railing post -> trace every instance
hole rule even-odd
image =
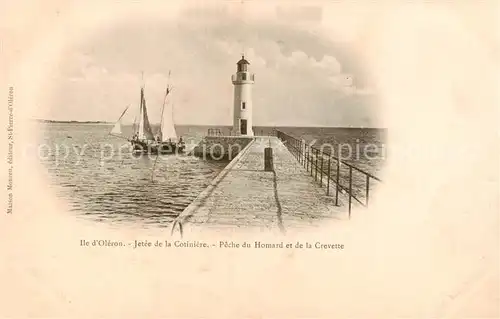
[[[304,167],[306,166],[307,162],[307,153],[306,155],[307,149],[307,145],[304,141]]]
[[[299,154],[300,150],[299,149],[299,140],[295,140],[295,151],[297,156],[295,158],[298,160],[296,161],[300,161]]]
[[[321,163],[320,170],[321,168],[320,173],[320,187],[322,187],[322,183],[323,169],[323,164],[324,160],[323,156],[323,152],[321,152]]]
[[[317,181],[318,165],[318,151],[320,150],[316,149],[315,164],[315,181]]]
[[[304,149],[304,153],[303,164],[305,168],[306,162],[306,155],[307,145],[305,144],[305,140],[304,142],[304,146],[303,144]]]
[[[296,159],[295,144],[295,140],[293,139],[291,139],[291,143],[292,141],[291,145],[292,153]]]
[[[335,205],[338,206],[338,202],[339,188],[339,184],[340,166],[340,161],[341,160],[337,159],[336,177],[336,192]]]
[[[303,162],[303,144],[301,139],[300,144],[300,158],[299,162],[302,166]]]
[[[302,139],[300,142],[300,153],[299,162],[302,166],[303,162],[302,162],[303,160],[303,150]]]
[[[311,149],[310,156],[310,160],[311,176],[313,176],[313,158],[314,150],[311,146],[310,151]]]
[[[351,214],[352,194],[352,166],[349,166],[349,219],[351,218]]]
[[[370,180],[370,176],[368,175],[366,175],[366,207],[368,207],[369,199],[369,194]]]
[[[297,158],[297,154],[296,141],[297,143],[296,139],[293,139],[293,146],[292,144],[293,150],[293,154],[295,158],[296,160]]]
[[[311,176],[315,177],[314,176],[314,171],[313,169],[315,161],[315,149],[313,148],[311,148]]]
[[[298,159],[298,149],[297,144],[298,140],[295,139],[294,145],[295,151],[295,158]]]
[[[298,141],[296,138],[294,143],[295,153],[295,159],[298,160],[298,148],[297,143],[298,145]]]
[[[309,171],[309,148],[306,148],[305,156],[305,160],[306,172]]]
[[[328,162],[327,177],[327,196],[329,196],[330,185],[330,181],[331,175],[330,177],[331,163],[331,156],[330,154]]]

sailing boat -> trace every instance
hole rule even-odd
[[[167,154],[180,153],[184,152],[185,145],[181,137],[177,142],[177,136],[173,120],[173,106],[171,113],[165,113],[165,108],[167,97],[172,90],[168,87],[166,89],[164,101],[162,108],[162,116],[159,129],[157,132],[156,137],[153,133],[152,127],[149,120],[144,92],[144,88],[142,86],[140,93],[139,122],[137,126],[134,120],[134,133],[131,139],[126,138],[132,143],[134,153]],[[121,120],[128,109],[128,106],[123,112],[110,133],[110,135],[121,137]]]

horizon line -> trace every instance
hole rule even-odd
[[[376,129],[387,129],[386,127],[366,126],[338,126],[316,125],[255,125],[252,127],[267,127],[271,128],[274,127],[307,128],[353,128]],[[60,120],[38,119],[32,119],[30,120],[41,122],[64,123],[83,123],[81,124],[89,123],[93,123],[112,124],[117,123],[103,120]],[[199,124],[187,123],[189,124],[181,123],[174,123],[174,125],[179,126],[203,126],[207,127],[214,126],[232,127],[234,125],[228,124]],[[133,125],[133,123],[125,123],[122,125]],[[150,123],[153,125],[158,125],[161,123]]]

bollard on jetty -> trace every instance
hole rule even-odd
[[[266,147],[264,150],[264,170],[267,171],[272,171],[274,170],[273,165],[273,152],[272,154],[273,149],[270,147]]]

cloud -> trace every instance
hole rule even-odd
[[[292,65],[305,64],[305,63],[309,64],[310,62],[308,55],[306,54],[302,51],[294,51],[288,59],[291,63]]]
[[[63,118],[89,119],[89,115],[101,117],[91,119],[113,120],[124,104],[135,103],[143,71],[147,89],[147,97],[155,107],[150,111],[152,118],[161,104],[168,71],[172,71],[171,83],[176,87],[172,97],[179,106],[176,116],[177,123],[220,124],[232,124],[233,87],[230,78],[243,51],[251,64],[249,69],[257,75],[254,87],[254,122],[258,125],[274,124],[312,125],[316,123],[345,126],[343,118],[366,118],[366,113],[344,117],[343,112],[352,112],[351,104],[356,103],[369,104],[370,89],[356,87],[355,78],[359,75],[349,71],[350,61],[342,59],[347,55],[316,35],[290,26],[268,22],[250,22],[244,25],[232,18],[214,19],[214,10],[206,18],[180,20],[175,23],[161,21],[156,24],[152,21],[134,24],[117,25],[108,30],[103,30],[89,41],[70,48],[59,66],[61,91],[54,94],[54,113]],[[88,95],[92,95],[93,102],[90,106],[86,101]],[[361,100],[354,97],[359,95],[367,97]]]
[[[91,81],[95,80],[99,81],[106,77],[108,73],[107,68],[98,66],[92,65],[89,66],[84,68],[83,69],[81,73],[81,79],[84,80]]]
[[[325,55],[321,61],[317,62],[317,66],[330,70],[335,74],[340,74],[341,72],[341,66],[338,60],[334,57],[329,55]]]

